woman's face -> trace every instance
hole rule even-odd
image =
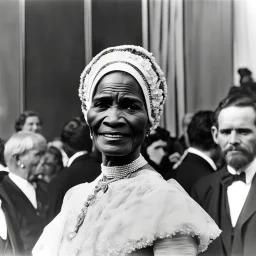
[[[41,133],[42,128],[40,120],[38,116],[30,116],[28,117],[27,117],[24,124],[22,128],[22,131],[28,131],[37,133]]]
[[[92,105],[88,113],[88,121],[96,147],[106,156],[125,156],[129,154],[139,154],[141,145],[144,140],[149,122],[143,93],[141,88],[135,79],[129,74],[122,72],[114,72],[104,76],[98,84],[92,101]]]

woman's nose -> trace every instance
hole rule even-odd
[[[38,124],[33,124],[32,129],[34,130],[32,131],[36,131],[40,130],[41,126]]]
[[[124,124],[124,120],[122,115],[122,111],[120,110],[116,107],[113,107],[109,108],[107,112],[107,117],[104,119],[103,123],[107,124],[108,125],[113,126],[117,125]]]

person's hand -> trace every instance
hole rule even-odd
[[[168,156],[170,162],[172,163],[176,163],[180,158],[182,156],[177,152],[174,153],[170,155],[169,154],[169,158]]]

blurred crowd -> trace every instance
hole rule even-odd
[[[81,183],[93,181],[101,172],[101,155],[94,146],[90,136],[90,130],[82,115],[71,119],[64,125],[58,136],[51,141],[47,142],[43,135],[43,128],[44,124],[39,114],[31,110],[26,110],[18,117],[14,125],[16,132],[5,142],[0,139],[0,249],[7,255],[30,255],[32,249],[45,227],[60,211],[65,194],[71,188]],[[142,147],[141,152],[148,162],[167,180],[174,178],[191,195],[195,184],[201,179],[223,168],[226,163],[221,149],[214,139],[211,130],[214,125],[214,110],[201,110],[195,113],[188,113],[184,116],[182,124],[182,136],[173,138],[171,131],[158,127],[147,136]],[[229,95],[245,92],[251,94],[256,94],[256,84],[253,80],[250,70],[246,68],[238,69],[240,77],[240,87],[231,87]]]

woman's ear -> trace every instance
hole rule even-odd
[[[151,131],[151,127],[152,127],[150,122],[148,121],[146,128],[146,137],[148,137]]]
[[[18,154],[14,154],[16,155],[13,155],[14,162],[21,168],[24,169],[25,167],[25,166],[20,160],[20,158]]]
[[[17,154],[16,154],[12,156],[13,159],[16,164],[18,164],[20,161],[19,155]]]
[[[90,133],[90,137],[93,142],[92,130],[88,123],[87,122],[89,129]]]

